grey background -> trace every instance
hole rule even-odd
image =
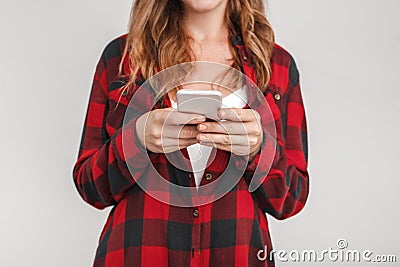
[[[399,245],[400,235],[398,228],[400,215],[399,174],[400,128],[398,119],[400,115],[399,94],[400,25],[398,18],[400,0],[270,0],[268,13],[277,35],[277,41],[294,55],[301,73],[301,82],[309,126],[311,192],[307,206],[300,215],[285,221],[270,220],[272,238],[276,249],[313,249],[317,251],[336,247],[336,240],[346,237],[350,249],[370,249],[376,254],[395,254],[400,261]],[[110,1],[98,0],[76,1],[25,0],[25,1],[0,1],[0,46],[1,152],[0,156],[1,172],[0,198],[2,206],[0,214],[0,266],[91,266],[98,238],[109,210],[98,211],[83,203],[73,185],[71,171],[76,157],[94,69],[101,52],[107,42],[126,31],[131,1]],[[278,267],[291,265],[278,262]],[[296,266],[310,266],[304,263]]]

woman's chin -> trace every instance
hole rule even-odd
[[[224,3],[227,0],[183,0],[183,3],[187,10],[198,13],[204,13],[212,11],[219,7],[220,7],[220,5]]]

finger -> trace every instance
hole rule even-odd
[[[163,148],[163,150],[174,148],[180,149],[198,143],[198,141],[196,138],[188,139],[169,138],[163,138],[161,142],[161,146],[159,146]]]
[[[232,145],[228,145],[213,143],[202,142],[201,144],[204,145],[216,148],[222,150],[227,151],[240,156],[249,155],[250,151],[248,146]]]
[[[162,136],[164,137],[171,138],[192,139],[196,139],[197,136],[199,132],[196,126],[186,125],[178,125],[180,126],[174,125],[167,125],[162,128]]]
[[[174,110],[169,112],[163,115],[165,116],[164,121],[165,124],[174,125],[194,124],[198,124],[204,122],[206,119],[204,115],[197,114],[191,113],[185,113]]]
[[[255,120],[258,113],[255,111],[251,109],[231,108],[223,108],[219,110],[219,115],[220,119],[223,119],[231,121],[242,121],[244,122],[251,121]]]
[[[258,135],[261,130],[261,129],[258,123],[250,122],[223,121],[225,122],[205,122],[198,125],[197,128],[198,131],[204,133],[213,133],[234,134],[245,134],[252,135],[250,134]]]
[[[248,136],[246,135],[237,135],[217,134],[199,134],[198,137],[199,142],[207,142],[225,145],[246,145],[248,146],[250,142]]]
[[[179,112],[175,109],[170,108],[166,108],[164,109],[158,109],[151,112],[152,115],[154,120],[163,124],[180,125],[187,123],[196,124],[205,121],[205,116],[203,115],[191,113],[185,113]]]
[[[222,122],[204,122],[200,124],[196,127],[199,132],[209,133],[213,133],[234,134],[248,134],[249,130],[251,130],[251,125],[245,125],[250,123],[246,123],[235,121],[224,121]]]

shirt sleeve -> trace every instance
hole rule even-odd
[[[108,136],[107,131],[106,119],[108,112],[108,101],[109,93],[108,88],[107,61],[108,63],[107,55],[113,53],[107,52],[107,47],[102,55],[95,72],[86,115],[78,157],[73,169],[73,179],[77,189],[84,201],[97,208],[100,209],[113,205],[120,201],[124,195],[135,183],[135,178],[140,177],[144,171],[148,163],[146,151],[137,141],[136,130],[136,122],[137,118],[133,119],[123,127],[119,128],[112,136]],[[129,147],[127,151],[123,152],[123,142],[125,143],[124,148]],[[127,161],[130,165],[128,170]]]
[[[244,175],[246,180],[257,179],[261,179],[262,183],[253,193],[253,195],[263,211],[278,219],[285,219],[294,215],[302,210],[308,197],[309,189],[309,177],[307,168],[308,154],[307,127],[305,114],[299,80],[299,73],[294,60],[291,56],[290,63],[288,70],[288,85],[286,91],[286,108],[275,117],[276,137],[273,143],[269,136],[264,136],[264,139],[261,151],[247,167]],[[276,147],[276,152],[271,166],[267,160],[263,160],[269,152],[271,154],[271,146]],[[267,93],[266,97],[272,102],[275,101],[273,94]]]

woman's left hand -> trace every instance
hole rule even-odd
[[[198,125],[197,128],[200,133],[197,137],[198,141],[203,145],[212,146],[222,150],[228,151],[240,156],[245,156],[249,155],[249,163],[253,160],[255,156],[260,150],[263,138],[263,133],[259,113],[256,111],[251,109],[231,108],[224,108],[219,111],[219,118],[226,121],[218,122],[205,122]]]

